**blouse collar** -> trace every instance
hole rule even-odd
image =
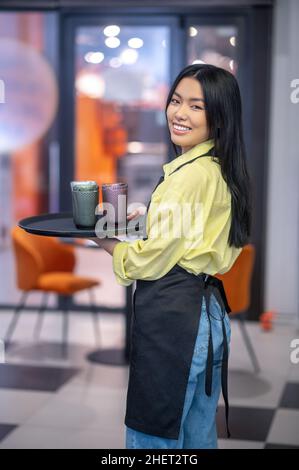
[[[192,160],[195,157],[203,155],[209,151],[214,145],[213,139],[211,139],[196,145],[181,155],[175,158],[170,162],[163,165],[164,174],[166,178],[170,174],[177,169],[182,164]]]

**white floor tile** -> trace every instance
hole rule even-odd
[[[299,383],[299,363],[297,364],[292,364],[289,369],[288,374],[288,381],[292,382]]]
[[[94,430],[79,428],[69,430],[46,427],[23,425],[12,432],[4,440],[0,442],[0,449],[109,449],[124,448],[125,444],[124,439],[124,434],[121,429],[117,432],[108,429],[100,430]]]
[[[69,392],[64,394],[58,394],[28,420],[26,424],[30,425],[62,428],[66,429],[75,428],[97,429],[102,431],[106,430],[121,429],[124,420],[125,410],[125,392],[113,389],[99,390],[95,392],[89,389],[83,390],[69,390]]]
[[[0,423],[13,424],[19,424],[23,423],[42,407],[53,395],[52,393],[29,391],[24,391],[9,389],[0,389]]]
[[[100,389],[106,389],[127,390],[129,371],[129,366],[116,366],[114,367],[102,365],[87,365],[81,372],[68,382],[59,390],[58,395],[67,394],[71,390],[77,390],[92,389],[95,393]]]
[[[223,449],[263,449],[264,447],[264,443],[262,442],[250,441],[239,440],[225,439],[219,439],[218,442],[218,446],[220,450]]]
[[[270,332],[266,332],[262,331],[258,323],[247,322],[246,326],[254,349],[257,357],[260,363],[261,373],[271,374],[271,376],[282,380],[286,380],[289,367],[291,365],[290,358],[290,342],[294,334],[294,327],[284,325],[276,326],[274,330]],[[230,367],[234,369],[240,369],[245,371],[252,372],[253,368],[237,321],[232,321],[232,337],[231,344]]]
[[[270,443],[287,444],[292,445],[299,446],[299,410],[279,409],[276,413],[266,442]]]

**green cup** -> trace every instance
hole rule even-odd
[[[99,189],[98,184],[94,181],[73,181],[70,183],[72,195],[72,199],[73,219],[75,224],[78,228],[95,227],[96,223],[96,209],[99,203]]]

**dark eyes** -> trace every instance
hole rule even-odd
[[[171,101],[171,103],[177,102],[175,104],[180,102],[174,98],[172,98]],[[205,108],[201,107],[200,107],[196,105],[191,106],[194,107],[198,109],[202,109],[201,110]]]

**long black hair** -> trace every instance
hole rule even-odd
[[[251,183],[247,167],[243,135],[241,98],[238,84],[233,74],[221,68],[208,64],[194,64],[186,67],[179,73],[172,85],[167,98],[165,114],[174,92],[180,81],[187,76],[197,79],[201,85],[204,97],[207,123],[209,131],[209,138],[214,140],[214,160],[220,164],[222,175],[228,186],[231,194],[232,218],[228,242],[230,246],[242,247],[249,242],[252,216],[252,204]],[[174,143],[173,146],[177,157],[179,154],[177,147]]]

